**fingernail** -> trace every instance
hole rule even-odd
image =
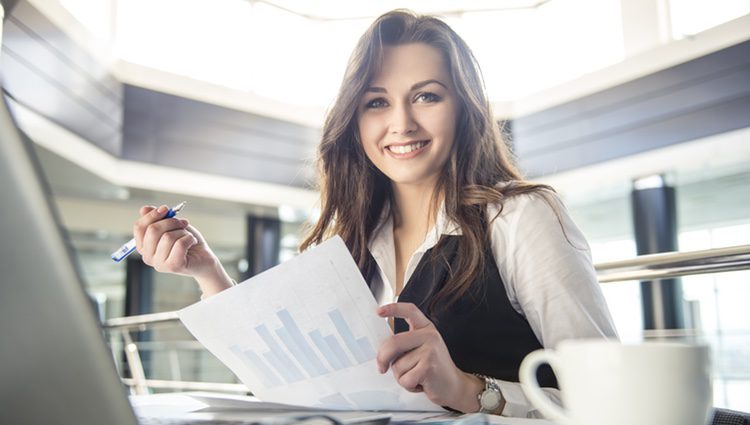
[[[167,212],[168,208],[166,206],[162,205],[157,210],[157,211],[159,214],[163,214]]]
[[[189,224],[188,220],[184,219],[179,219],[179,223],[180,221],[181,225],[186,226]]]

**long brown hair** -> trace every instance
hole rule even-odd
[[[498,204],[501,212],[504,199],[520,194],[552,190],[547,186],[525,182],[512,163],[510,153],[501,136],[499,127],[493,116],[477,61],[466,44],[446,23],[432,16],[422,16],[406,10],[395,10],[380,16],[361,37],[351,56],[336,101],[327,115],[318,154],[319,186],[321,197],[321,216],[299,248],[303,250],[336,234],[342,237],[361,270],[366,270],[369,258],[367,245],[380,220],[383,210],[391,203],[392,191],[389,179],[369,161],[360,142],[356,115],[360,100],[382,62],[385,47],[411,43],[424,43],[438,49],[443,55],[459,100],[459,113],[453,150],[442,172],[433,197],[433,206],[437,208],[436,198],[443,199],[446,216],[459,225],[463,236],[459,240],[458,252],[447,283],[431,302],[432,307],[439,301],[448,301],[448,305],[466,293],[484,268],[489,240],[488,204]]]

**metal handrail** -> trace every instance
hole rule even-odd
[[[673,252],[643,255],[632,259],[600,263],[595,265],[600,283],[608,283],[635,280],[654,280],[691,275],[724,272],[750,269],[750,245],[743,245],[731,247],[687,252]]]
[[[726,247],[684,252],[669,252],[641,255],[631,259],[606,262],[595,264],[596,271],[603,271],[615,269],[629,268],[641,266],[646,267],[683,263],[689,261],[703,260],[742,255],[750,255],[750,245],[742,245],[738,246]]]
[[[167,312],[164,312],[149,314],[130,316],[109,319],[104,322],[102,326],[106,329],[129,329],[136,328],[142,331],[145,325],[152,325],[160,323],[167,323],[177,321],[179,320],[176,311],[171,311]]]
[[[248,388],[244,384],[222,383],[190,381],[177,381],[167,380],[145,379],[141,381],[131,378],[122,378],[122,382],[131,387],[136,387],[140,385],[150,388],[195,391],[210,391],[240,393],[248,393]]]
[[[599,283],[607,283],[637,280],[654,280],[691,275],[742,270],[750,270],[750,244],[732,247],[686,252],[672,252],[637,256],[632,259],[599,263],[594,265]],[[132,330],[144,330],[151,325],[180,322],[176,311],[165,312],[109,319],[102,324],[105,329],[122,331],[126,347],[126,358],[134,378],[122,378],[123,382],[139,394],[147,393],[149,387],[188,390],[210,390],[236,392],[242,392],[248,390],[241,384],[153,380],[146,380],[136,346],[129,335]],[[659,337],[654,329],[652,337]],[[680,330],[680,335],[685,336],[685,330]]]
[[[644,255],[632,259],[599,263],[594,266],[598,274],[599,283],[607,283],[637,280],[652,280],[691,275],[750,269],[750,245],[685,252],[672,252]],[[166,312],[108,319],[102,324],[105,329],[122,329],[141,328],[145,325],[174,322],[179,320],[176,311]]]

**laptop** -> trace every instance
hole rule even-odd
[[[31,141],[16,128],[4,96],[0,104],[0,279],[0,424],[136,425],[147,420],[136,416],[127,395],[127,391],[117,375],[112,356],[107,347],[92,305],[87,296],[58,216]],[[202,412],[166,422],[171,423],[220,423],[231,419],[231,423],[294,423],[294,415],[265,412],[235,410],[228,412]],[[389,415],[377,412],[326,412],[333,420],[324,419],[323,423],[386,423]]]

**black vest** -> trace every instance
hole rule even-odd
[[[529,353],[542,347],[525,318],[514,309],[509,300],[492,253],[488,248],[484,271],[466,294],[445,309],[436,308],[434,313],[430,313],[430,300],[445,286],[448,276],[448,265],[455,266],[459,236],[444,235],[436,246],[426,252],[398,298],[398,302],[409,302],[415,304],[435,325],[443,338],[456,366],[464,372],[480,374],[511,382],[519,382],[518,371],[522,360]],[[557,387],[557,382],[549,366],[540,368],[537,376],[542,387]],[[366,280],[371,283],[377,272],[374,259],[370,256],[369,263],[364,272]],[[408,324],[402,319],[395,319],[395,333],[408,331]]]

